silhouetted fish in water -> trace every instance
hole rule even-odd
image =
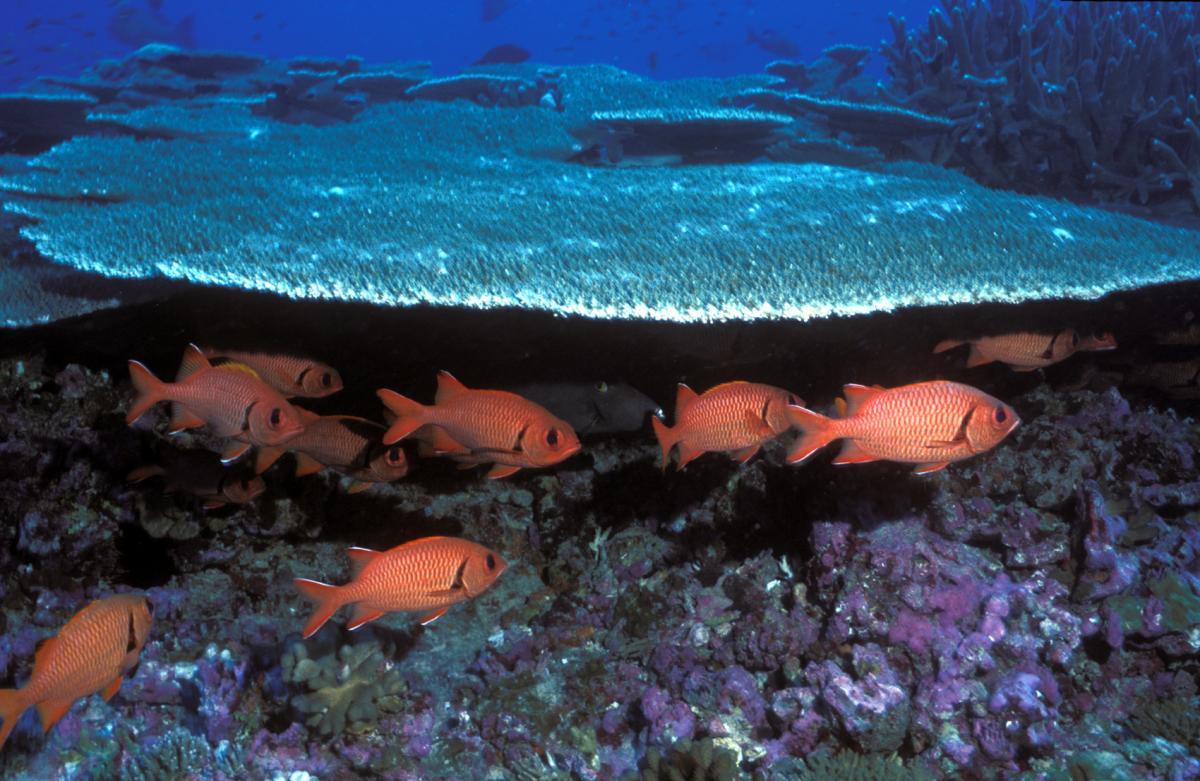
[[[514,44],[502,44],[491,48],[478,60],[472,65],[501,64],[515,64],[527,61],[530,56],[529,52],[523,48]]]
[[[513,6],[513,0],[482,0],[481,5],[481,18],[484,23],[492,22],[501,16]]]
[[[647,415],[661,414],[661,409],[654,401],[637,389],[625,383],[591,382],[538,383],[518,387],[515,392],[539,404],[570,424],[579,435],[638,431],[644,427]]]
[[[648,54],[647,63],[649,70],[653,73],[657,71],[658,63],[658,53],[653,51]]]
[[[158,11],[161,4],[150,3],[148,7],[140,5],[133,0],[121,0],[114,7],[113,15],[109,22],[108,31],[113,38],[132,47],[140,47],[152,42],[172,44],[186,48],[195,48],[195,43],[193,30],[194,17],[189,15],[177,24],[171,22]]]
[[[25,30],[29,31],[35,29],[40,25],[42,20],[36,16],[28,22],[25,26]]]
[[[749,30],[745,41],[775,56],[782,58],[793,58],[799,55],[799,49],[795,44],[771,28],[760,32]]]

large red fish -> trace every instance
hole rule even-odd
[[[138,594],[122,594],[94,601],[74,616],[56,635],[44,641],[36,651],[32,675],[24,688],[0,690],[0,718],[4,719],[0,732],[0,747],[5,742],[22,713],[30,707],[37,706],[44,732],[48,731],[70,708],[76,700],[99,691],[107,701],[118,691],[126,675],[135,667],[150,630],[153,610],[145,596]]]
[[[282,354],[225,350],[210,347],[204,349],[204,353],[216,366],[222,359],[231,360],[248,366],[256,372],[262,380],[287,397],[322,398],[343,389],[343,383],[339,373],[329,365],[304,357]]]
[[[265,491],[265,482],[260,478],[225,466],[215,454],[202,450],[172,450],[165,452],[161,464],[144,465],[134,469],[126,476],[129,482],[136,483],[158,476],[163,478],[165,492],[169,493],[177,491],[199,497],[205,509],[214,509],[229,504],[243,504],[251,501]]]
[[[287,442],[284,446],[258,448],[255,459],[255,470],[260,474],[268,468],[285,452],[293,452],[297,462],[296,476],[318,473],[325,468],[330,468],[353,479],[349,492],[354,493],[367,489],[374,484],[390,482],[404,477],[408,469],[406,457],[401,446],[381,444],[386,427],[363,418],[342,415],[320,416],[307,410],[297,408],[305,427],[302,433]]]
[[[839,464],[860,463],[883,459],[917,464],[916,473],[923,474],[942,469],[950,463],[990,450],[1007,436],[1020,422],[1012,408],[976,388],[948,381],[930,381],[888,389],[845,385],[845,415],[840,418],[828,418],[798,405],[787,408],[792,422],[802,433],[787,459],[789,463],[799,463],[833,440],[844,439],[842,450],[832,463]]]
[[[418,611],[425,613],[419,622],[426,625],[444,614],[451,605],[479,595],[490,588],[507,566],[500,556],[484,547],[464,539],[445,537],[428,537],[408,542],[383,552],[357,547],[348,549],[354,573],[351,582],[340,587],[306,579],[295,579],[295,585],[304,596],[316,604],[303,633],[304,638],[311,637],[342,605],[355,605],[348,628],[354,630],[393,611]]]
[[[385,444],[392,444],[422,429],[422,440],[435,440],[434,449],[465,464],[492,463],[489,478],[503,478],[523,468],[548,466],[566,459],[580,449],[579,440],[572,427],[535,403],[507,391],[468,389],[447,372],[443,371],[438,374],[438,387],[433,406],[424,406],[390,390],[381,389],[376,393],[395,417],[383,440]]]
[[[129,361],[130,376],[138,395],[126,417],[127,423],[132,423],[154,405],[163,401],[173,402],[170,432],[205,426],[216,436],[240,441],[222,456],[226,462],[239,458],[251,445],[266,446],[279,445],[298,435],[304,429],[298,412],[280,393],[262,381],[254,371],[243,364],[230,362],[213,367],[195,345],[188,345],[175,383],[166,383],[158,379],[141,362]]]
[[[652,417],[653,428],[662,450],[662,467],[666,469],[672,447],[678,447],[678,470],[706,451],[730,452],[735,460],[744,462],[757,453],[761,445],[787,430],[791,425],[786,409],[788,405],[802,405],[803,401],[786,390],[763,384],[735,381],[716,386],[698,395],[685,384],[678,385],[674,427],[669,427],[659,417]]]

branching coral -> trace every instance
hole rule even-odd
[[[883,95],[897,104],[959,121],[958,142],[949,163],[987,184],[1084,200],[1149,207],[1159,215],[1200,214],[1200,63],[1195,52],[1200,36],[1200,14],[1186,4],[1127,3],[1121,4],[1035,2],[1032,7],[1022,0],[952,1],[931,12],[925,29],[910,30],[902,19],[891,18],[895,41],[883,48],[892,78]]]

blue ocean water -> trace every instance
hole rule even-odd
[[[890,13],[921,21],[932,5],[928,0],[868,1],[821,3],[780,0],[634,0],[453,0],[449,2],[370,0],[333,3],[242,2],[234,0],[131,0],[82,2],[78,0],[6,0],[0,24],[0,90],[12,90],[41,75],[73,76],[99,59],[124,56],[139,43],[162,38],[207,49],[225,49],[277,57],[358,55],[369,61],[430,60],[436,72],[455,73],[496,45],[515,44],[527,50],[534,61],[561,64],[604,62],[634,72],[666,79],[694,76],[726,76],[757,71],[774,58],[813,60],[828,45],[847,43],[872,46],[891,34],[885,17]]]

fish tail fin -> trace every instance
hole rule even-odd
[[[303,596],[314,603],[315,607],[303,631],[303,637],[307,639],[317,632],[333,615],[343,605],[340,593],[340,587],[308,579],[296,578],[293,583]]]
[[[160,380],[143,364],[134,360],[129,360],[129,366],[130,378],[136,393],[135,399],[126,417],[127,424],[131,424],[158,402],[166,400],[167,394],[166,384]]]
[[[669,462],[671,449],[675,445],[677,438],[671,428],[661,418],[656,415],[651,416],[653,429],[662,451],[662,468],[665,470]]]
[[[0,731],[0,748],[2,748],[8,737],[23,713],[29,706],[20,689],[0,689],[0,717],[3,721]]]
[[[376,394],[386,407],[395,417],[384,436],[383,442],[388,445],[392,444],[404,438],[426,423],[428,418],[427,407],[400,394],[387,389],[379,389]]]
[[[835,420],[797,405],[787,405],[787,414],[792,426],[800,430],[800,434],[786,458],[787,463],[798,463],[803,461],[838,437],[834,429]]]
[[[933,353],[941,353],[958,347],[965,343],[963,340],[946,339],[939,342],[933,349]]]

